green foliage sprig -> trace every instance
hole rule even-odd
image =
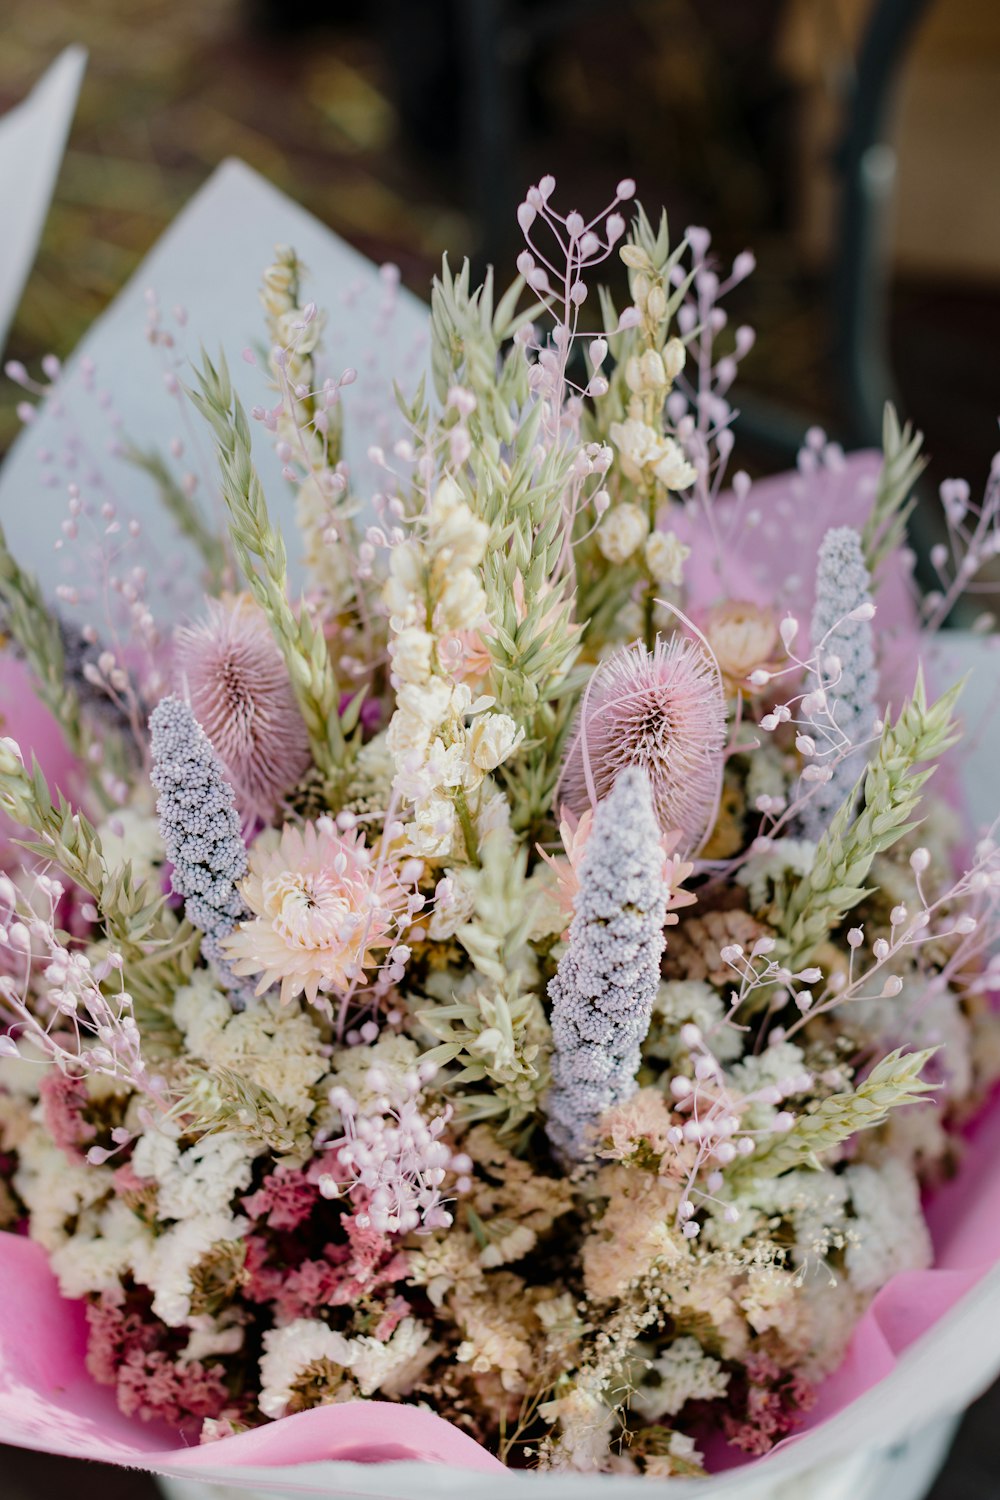
[[[73,684],[67,680],[64,646],[58,617],[48,607],[36,579],[20,566],[9,549],[4,531],[0,526],[0,603],[2,607],[2,627],[14,640],[34,675],[41,700],[59,723],[72,753],[81,758],[86,754],[88,739],[82,716],[79,696]]]
[[[236,557],[250,590],[266,614],[285,663],[305,723],[315,764],[327,783],[333,801],[352,757],[339,713],[340,691],[324,638],[303,605],[296,614],[288,600],[287,557],[283,538],[271,523],[262,485],[253,463],[250,428],[246,413],[233,389],[224,357],[217,368],[204,356],[197,389],[187,393],[215,432],[223,496],[230,516],[229,531]]]
[[[886,724],[873,760],[834,817],[818,846],[812,870],[795,886],[784,912],[775,958],[793,970],[800,968],[853,907],[869,894],[865,884],[874,858],[916,826],[913,820],[922,789],[935,768],[924,764],[937,758],[955,743],[958,736],[952,713],[963,684],[959,683],[931,705],[927,703],[922,670],[918,671],[913,693],[894,724]],[[863,797],[862,809],[855,815],[859,794]]]
[[[882,442],[883,462],[872,507],[862,532],[862,542],[868,572],[874,578],[883,563],[905,540],[907,521],[915,503],[910,492],[928,462],[920,453],[924,436],[908,422],[901,426],[894,406],[887,401],[884,409]]]
[[[832,1095],[820,1102],[812,1112],[799,1115],[791,1129],[783,1136],[771,1136],[765,1149],[738,1168],[739,1175],[773,1177],[797,1167],[821,1167],[821,1157],[860,1131],[883,1124],[891,1110],[918,1101],[932,1092],[935,1087],[920,1078],[924,1068],[937,1048],[910,1053],[898,1049],[880,1060],[865,1079],[853,1090]]]

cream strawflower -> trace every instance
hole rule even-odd
[[[398,935],[400,916],[406,911],[407,895],[388,861],[382,864],[357,831],[339,833],[330,819],[263,834],[249,852],[249,873],[240,888],[254,919],[242,922],[224,942],[225,953],[237,975],[259,975],[258,995],[280,981],[282,1004],[302,992],[314,1004],[320,991],[346,989],[353,981],[362,979],[378,950],[390,948]]]
[[[648,537],[644,550],[645,560],[656,584],[662,587],[679,587],[683,580],[683,566],[692,549],[682,543],[674,532],[657,532]]]
[[[597,533],[597,541],[602,554],[612,563],[621,564],[634,554],[643,542],[649,531],[648,521],[639,506],[626,502],[613,507],[603,519]]]

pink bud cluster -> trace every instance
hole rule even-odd
[[[123,985],[121,956],[113,951],[96,964],[83,952],[66,947],[56,929],[56,912],[64,891],[59,882],[44,874],[36,877],[35,895],[41,910],[19,911],[18,895],[9,877],[0,874],[0,940],[9,958],[19,963],[21,974],[0,977],[0,1013],[6,1012],[8,1030],[0,1036],[0,1056],[31,1056],[35,1051],[69,1077],[103,1075],[120,1080],[148,1097],[159,1099],[166,1088],[162,1079],[150,1074],[142,1058],[139,1030],[134,1017],[132,998]],[[112,998],[101,990],[114,974],[119,976],[119,989]],[[22,1055],[21,1044],[27,1042],[27,1052]]]
[[[427,1118],[421,1107],[421,1093],[437,1071],[430,1063],[399,1076],[373,1066],[365,1080],[377,1097],[361,1108],[346,1088],[338,1086],[330,1090],[329,1101],[341,1116],[344,1136],[328,1144],[336,1169],[320,1179],[320,1190],[327,1199],[347,1193],[357,1207],[356,1221],[361,1229],[370,1227],[382,1234],[404,1234],[448,1227],[453,1222],[442,1189],[451,1175],[455,1193],[469,1190],[472,1161],[465,1153],[455,1153],[444,1137],[450,1117],[450,1109]]]

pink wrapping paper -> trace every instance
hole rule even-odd
[[[504,1472],[502,1464],[472,1439],[431,1412],[393,1403],[362,1401],[314,1409],[204,1447],[185,1447],[175,1431],[126,1419],[117,1410],[111,1390],[94,1385],[85,1370],[86,1327],[82,1304],[62,1299],[42,1248],[18,1235],[0,1234],[0,1442],[153,1470],[218,1470],[221,1466],[275,1467],[337,1459],[377,1463],[408,1459],[484,1472]],[[805,1429],[817,1428],[877,1384],[919,1338],[963,1297],[1000,1259],[1000,1099],[971,1131],[966,1159],[959,1176],[936,1193],[927,1210],[937,1257],[933,1269],[897,1275],[877,1296],[857,1326],[843,1365],[823,1386]],[[755,484],[751,503],[765,518],[740,547],[735,576],[727,579],[728,594],[792,611],[807,625],[812,605],[811,570],[786,573],[792,543],[799,558],[813,558],[831,517],[843,525],[861,521],[870,499],[880,459],[864,453],[848,460],[840,472],[783,476]],[[71,785],[73,765],[56,723],[35,701],[24,667],[0,658],[1,730],[35,751],[53,785]],[[897,567],[879,589],[880,625],[905,644],[906,668],[911,679],[916,631],[909,586]],[[689,575],[694,611],[706,609],[720,594],[720,584],[710,567],[700,565]],[[707,556],[706,532],[688,518],[675,527],[694,546],[692,564]]]

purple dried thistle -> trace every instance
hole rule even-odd
[[[618,651],[596,669],[586,689],[557,790],[557,801],[579,816],[608,796],[622,771],[632,766],[642,770],[648,779],[657,820],[663,833],[680,832],[682,853],[702,843],[714,823],[721,786],[726,734],[726,707],[719,674],[704,645],[678,634],[665,641],[658,639],[651,653],[640,642]]]

